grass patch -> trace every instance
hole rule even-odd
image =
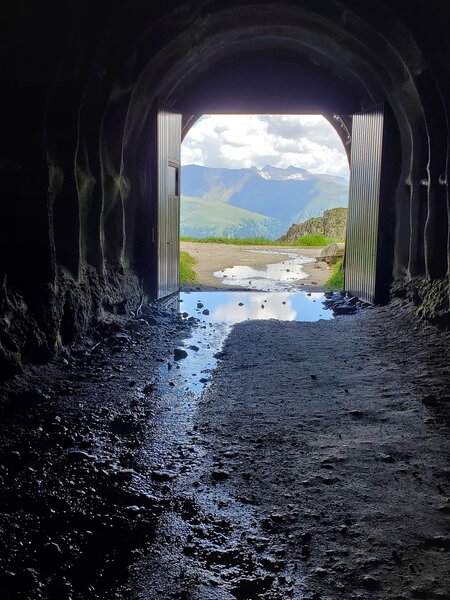
[[[260,237],[254,238],[237,238],[215,237],[208,237],[202,238],[188,237],[184,236],[180,237],[180,241],[203,243],[211,243],[237,245],[252,245],[275,246],[295,246],[318,247],[326,246],[331,243],[338,241],[333,239],[324,237],[322,234],[309,234],[300,238],[294,242],[281,242],[276,240],[272,240]]]
[[[196,274],[193,268],[196,262],[196,261],[188,252],[180,251],[180,283],[193,283],[196,279]]]
[[[237,245],[287,245],[283,243],[268,239],[260,237],[256,238],[238,238],[216,237],[207,237],[203,238],[187,237],[181,236],[180,241],[190,242],[205,243],[211,243]]]
[[[342,267],[342,260],[338,260],[333,266],[331,275],[325,284],[327,288],[333,289],[340,290],[344,289],[344,271]]]
[[[317,247],[326,246],[337,240],[330,239],[332,238],[326,238],[326,237],[319,233],[313,234],[308,234],[298,239],[293,245],[298,246]]]

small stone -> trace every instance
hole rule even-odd
[[[188,353],[184,350],[180,348],[175,348],[173,353],[174,357],[174,360],[180,360],[186,358],[188,355]]]
[[[174,475],[168,472],[163,471],[159,471],[153,470],[150,475],[153,480],[159,482],[166,482],[172,480],[174,477]]]
[[[351,410],[350,412],[349,410],[349,415],[350,415],[354,417],[361,417],[363,414],[363,412],[359,410]]]
[[[209,315],[210,313],[211,312],[207,309],[204,309],[202,312],[203,315]]]
[[[137,472],[133,469],[119,469],[119,470],[115,472],[115,475],[118,479],[127,481],[131,481],[133,477],[133,476],[138,475]]]
[[[376,590],[380,589],[381,585],[379,579],[376,578],[372,576],[366,576],[362,578],[362,583],[364,587],[370,590]]]
[[[70,462],[74,463],[77,462],[93,460],[95,459],[95,456],[91,455],[84,451],[80,450],[69,450],[66,455],[66,459]]]
[[[388,463],[394,463],[395,461],[394,457],[391,456],[391,455],[385,454],[387,455],[382,455],[381,458],[382,461]]]
[[[230,475],[227,471],[223,470],[216,470],[212,471],[211,476],[214,481],[222,481],[228,479]]]
[[[53,562],[54,561],[61,557],[62,553],[61,547],[57,544],[53,542],[50,542],[43,545],[43,552],[45,556],[46,559]]]
[[[310,553],[310,547],[306,544],[301,547],[301,555],[304,557],[309,557]]]

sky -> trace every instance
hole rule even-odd
[[[275,167],[286,168],[291,165],[305,169],[316,174],[320,173],[338,176],[348,179],[349,174],[347,157],[343,145],[331,124],[321,115],[203,115],[191,129],[182,143],[182,165],[193,164],[217,168],[247,168],[255,166],[259,169],[268,164]]]

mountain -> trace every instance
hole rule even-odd
[[[196,198],[183,196],[181,204],[181,236],[201,238],[210,237],[223,237],[246,238],[264,237],[270,239],[275,239],[279,229],[279,224],[275,219],[221,202],[212,201],[201,198]]]
[[[313,174],[302,168],[291,166],[285,170],[267,165],[262,168],[230,169],[211,168],[194,165],[182,166],[181,181],[181,235],[197,237],[219,236],[224,237],[253,237],[262,236],[275,239],[284,233],[290,225],[322,214],[324,210],[339,207],[346,207],[348,202],[348,182],[342,178],[321,174]]]

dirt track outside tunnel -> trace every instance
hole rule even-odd
[[[4,413],[2,469],[2,598],[190,598],[353,599],[448,598],[450,586],[448,566],[449,532],[448,335],[417,321],[401,304],[316,323],[252,321],[236,325],[224,345],[216,370],[204,376],[209,382],[200,396],[186,385],[182,353],[174,353],[175,347],[190,352],[201,331],[194,324],[190,340],[186,322],[160,309],[102,330],[102,335],[45,367],[28,373],[9,393],[28,411]],[[214,326],[203,332],[215,336]]]

